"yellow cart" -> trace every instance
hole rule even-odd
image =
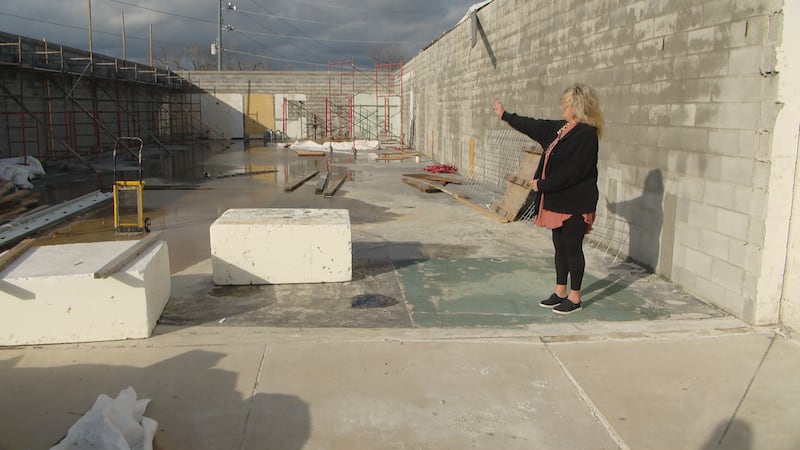
[[[142,177],[142,154],[143,142],[141,138],[135,137],[118,137],[115,141],[113,152],[114,168],[113,202],[114,206],[114,228],[117,233],[124,233],[137,234],[150,231],[150,219],[144,217],[143,206],[143,195],[144,183]],[[136,177],[119,176],[117,169],[117,160],[120,144],[137,160]],[[131,149],[135,147],[139,150],[136,153]]]

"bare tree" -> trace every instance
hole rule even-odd
[[[376,64],[401,63],[406,60],[406,55],[404,51],[398,47],[388,46],[390,47],[374,48],[371,49],[367,52],[367,56]]]

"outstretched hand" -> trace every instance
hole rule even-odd
[[[499,117],[503,117],[502,116],[504,112],[504,108],[502,104],[495,98],[493,100],[493,110],[495,114]]]

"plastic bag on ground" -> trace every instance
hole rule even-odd
[[[131,386],[121,390],[117,398],[113,399],[104,394],[100,395],[95,402],[94,406],[70,428],[65,438],[49,450],[85,449],[122,450],[153,450],[153,440],[158,426],[157,421],[144,416],[145,409],[150,400],[146,399],[137,400],[136,393]]]

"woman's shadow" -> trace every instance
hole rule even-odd
[[[627,288],[630,284],[639,279],[650,275],[658,265],[660,250],[660,240],[663,221],[663,208],[664,188],[661,170],[651,170],[645,180],[642,195],[630,200],[619,202],[610,202],[606,199],[606,209],[609,214],[613,214],[627,221],[629,232],[627,258],[621,263],[609,268],[609,273],[605,278],[594,282],[590,285],[583,289],[583,294],[600,291],[584,302],[587,305],[604,298],[609,297]]]
[[[651,170],[645,180],[642,195],[630,200],[619,202],[610,202],[606,199],[606,209],[608,213],[619,216],[628,223],[629,232],[628,259],[644,267],[652,272],[658,266],[660,250],[660,242],[664,213],[663,209],[664,191],[663,177],[660,170]]]

